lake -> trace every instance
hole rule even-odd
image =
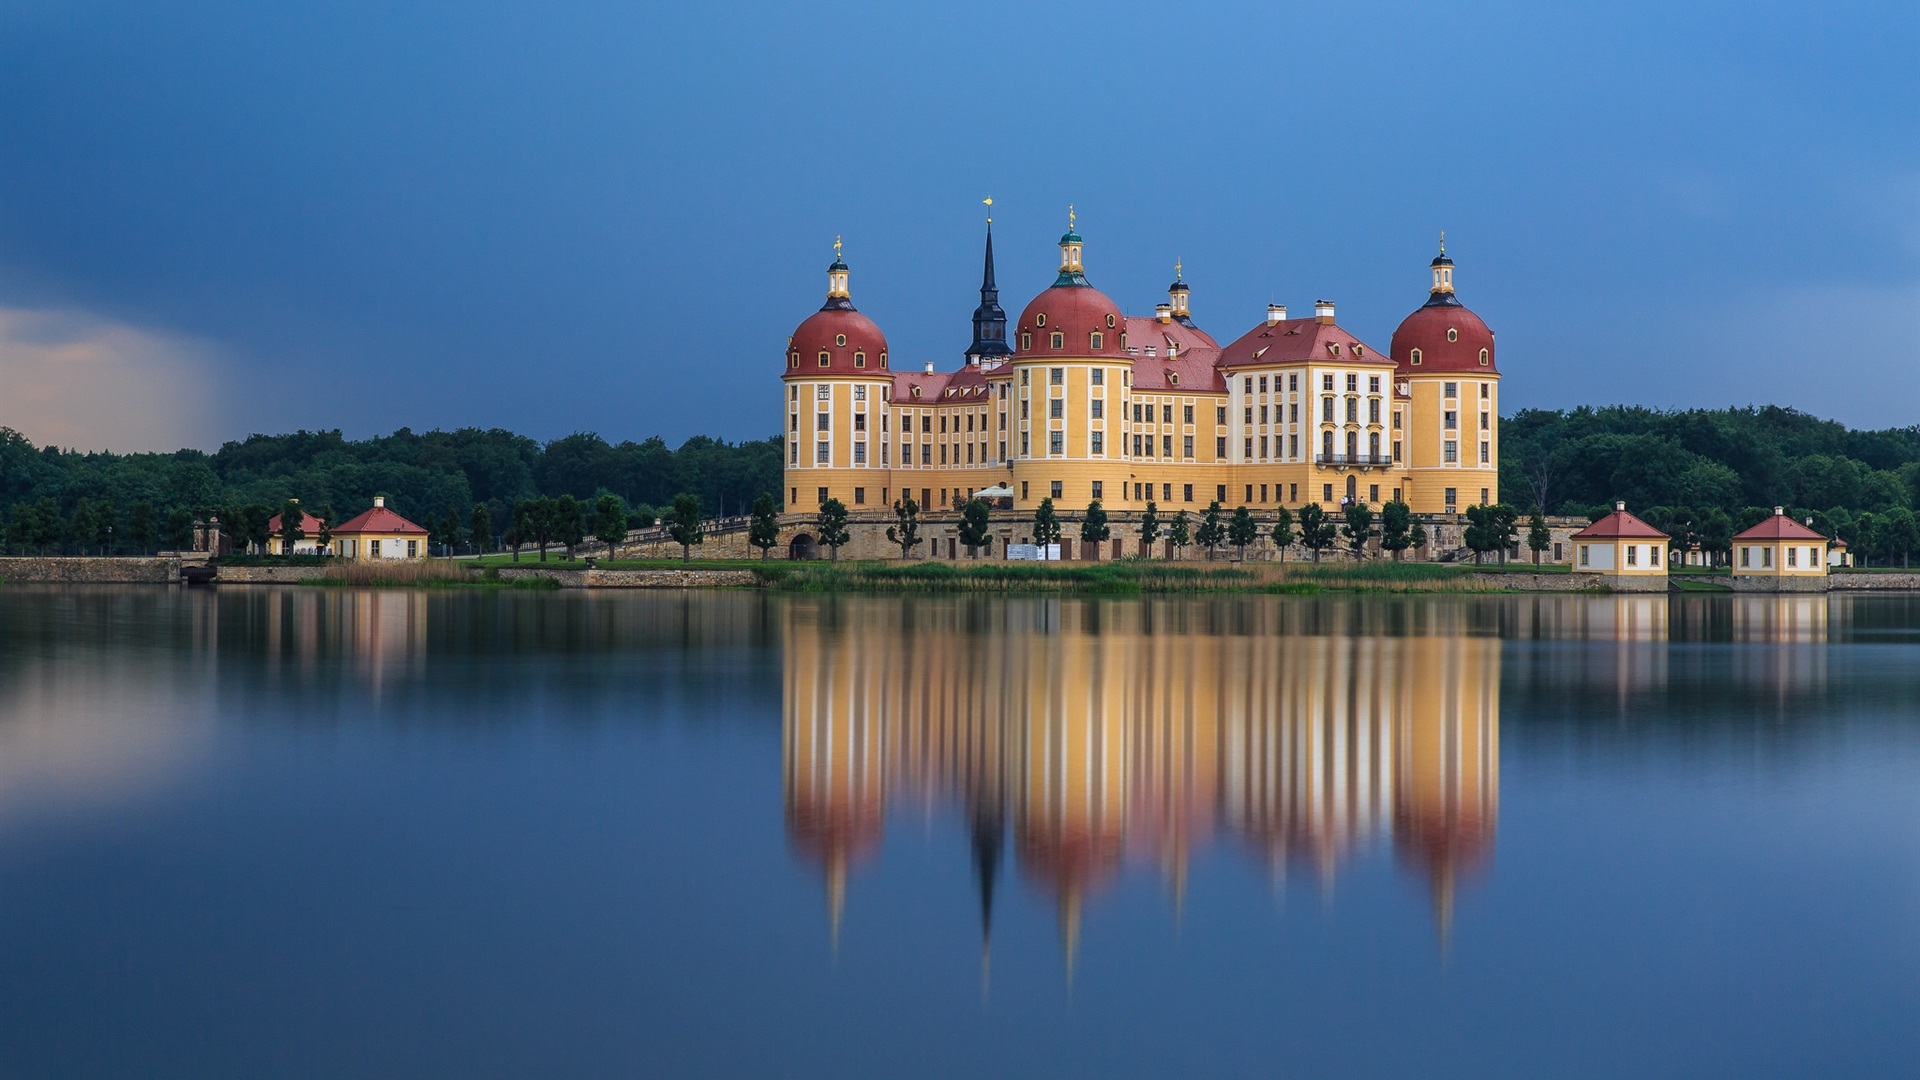
[[[1920,1055],[1920,597],[1902,595],[1037,598],[787,596],[746,593],[0,587],[0,1076],[450,1076],[1910,1076]]]

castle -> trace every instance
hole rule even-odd
[[[1263,320],[1223,346],[1193,318],[1190,289],[1179,272],[1152,316],[1129,316],[1088,280],[1084,241],[1069,221],[1055,283],[1030,301],[1010,328],[998,298],[989,219],[979,305],[973,314],[973,339],[958,370],[896,370],[882,329],[852,304],[849,267],[835,250],[825,305],[798,325],[788,342],[783,382],[787,510],[804,516],[834,498],[858,517],[884,518],[895,500],[911,496],[925,512],[956,511],[975,495],[1028,517],[1045,498],[1067,517],[1095,502],[1122,518],[1154,504],[1163,519],[1181,509],[1246,506],[1256,513],[1317,503],[1332,513],[1347,503],[1405,501],[1417,515],[1451,515],[1498,498],[1498,371],[1493,332],[1456,297],[1453,264],[1443,245],[1431,263],[1428,299],[1401,322],[1384,354],[1338,326],[1332,301],[1316,301],[1311,318],[1290,318],[1284,306],[1270,305]],[[996,533],[1009,542],[1015,529],[1010,517]]]

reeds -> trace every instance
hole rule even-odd
[[[460,586],[478,583],[478,577],[462,564],[443,559],[421,559],[378,561],[365,561],[338,559],[330,562],[322,576],[310,581],[314,584],[355,587],[404,587],[408,588]]]

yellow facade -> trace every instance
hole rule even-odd
[[[1766,578],[1819,578],[1829,572],[1828,539],[1805,526],[1786,518],[1783,507],[1775,507],[1773,519],[1733,537],[1731,553],[1732,574],[1737,577]]]
[[[373,561],[385,559],[418,558],[427,556],[427,536],[418,533],[369,532],[365,533],[334,534],[330,548],[335,556],[360,561]]]
[[[1401,374],[1388,354],[1356,342],[1335,354],[1268,363],[1255,360],[1210,366],[1156,351],[1117,328],[1121,351],[1091,352],[1091,342],[1070,342],[1059,352],[970,359],[960,372],[809,373],[803,365],[784,374],[788,512],[813,513],[825,495],[854,509],[883,510],[905,490],[927,511],[955,510],[976,491],[1007,484],[1016,509],[1030,511],[1048,497],[1063,511],[1078,511],[1097,499],[1110,511],[1202,509],[1212,501],[1255,509],[1320,504],[1331,511],[1347,498],[1376,508],[1398,498],[1420,514],[1456,513],[1471,505],[1498,501],[1498,372]],[[1187,310],[1188,288],[1180,282],[1156,318],[1160,326]],[[1333,305],[1322,302],[1314,319],[1293,321],[1333,326]],[[1078,247],[1069,245],[1062,268],[1078,264]]]

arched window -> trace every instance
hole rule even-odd
[[[1051,334],[1051,347],[1056,350],[1064,348],[1064,333],[1056,331]]]
[[[797,369],[799,362],[799,355],[797,351],[795,351],[790,354],[790,368]]]
[[[823,349],[818,356],[818,362],[820,367],[828,367],[830,363],[830,353]]]
[[[1102,350],[1103,346],[1104,336],[1102,332],[1098,331],[1092,331],[1089,336],[1090,349],[1095,350]]]
[[[1023,332],[1020,337],[1021,344],[1020,346],[1023,351],[1032,349],[1032,334],[1029,332]]]
[[[1489,349],[1483,347],[1479,351],[1478,357],[1480,365],[1487,366],[1490,361]]]
[[[856,351],[854,357],[856,368],[864,368],[866,365],[866,355],[864,351]]]
[[[1419,366],[1422,362],[1422,352],[1419,348],[1411,349],[1410,360],[1411,365]]]

